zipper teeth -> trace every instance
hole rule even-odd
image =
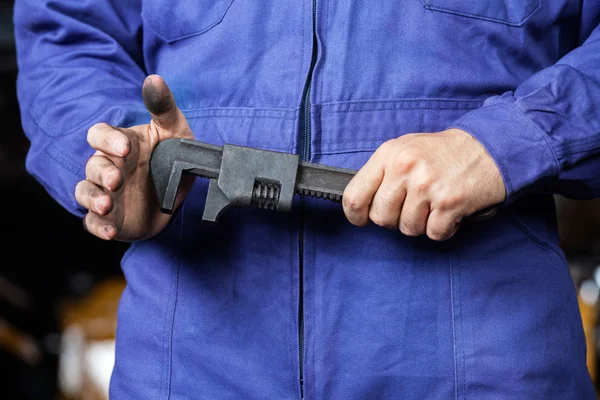
[[[304,373],[303,369],[304,363],[304,318],[303,295],[304,286],[303,282],[304,246],[304,213],[301,214],[300,229],[299,254],[299,313],[298,317],[299,325],[299,373],[301,394],[301,398],[304,398],[304,392],[303,388],[304,380]],[[304,110],[304,143],[302,151],[302,160],[307,162],[310,158],[310,78],[312,75],[312,61],[311,64],[311,72],[309,72],[309,79],[307,86],[306,94],[304,98],[305,105]],[[301,196],[300,203],[302,211],[305,205],[305,196]]]
[[[303,211],[300,216],[299,264],[299,297],[298,320],[299,328],[298,332],[299,348],[299,375],[301,399],[304,399],[304,374],[303,370],[304,360],[304,321],[303,298],[303,257],[304,247],[303,242],[304,230]],[[300,203],[301,210],[304,208],[304,196],[301,196]]]
[[[311,120],[310,109],[310,99],[311,87],[309,82],[307,87],[305,99],[304,120],[304,127],[305,125],[304,134],[304,145],[302,157],[302,161],[306,162],[310,161],[311,153],[311,144],[310,146],[311,139],[310,124]],[[314,61],[311,61],[310,73],[309,74],[309,79],[312,79],[312,70],[314,67]]]
[[[301,399],[304,399],[304,373],[303,369],[304,365],[304,308],[303,299],[304,284],[303,280],[304,276],[304,259],[303,255],[304,251],[304,215],[305,197],[303,194],[300,199],[300,206],[301,212],[299,230],[299,301],[298,318],[299,328],[298,332],[299,346],[299,374]],[[303,110],[304,114],[303,145],[301,157],[302,161],[309,161],[311,156],[311,134],[310,127],[311,123],[310,104],[311,84],[313,71],[316,61],[317,50],[316,29],[316,0],[312,0],[313,47],[310,66],[305,87],[305,93],[303,99],[304,105]]]

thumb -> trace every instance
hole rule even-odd
[[[142,95],[144,103],[159,131],[160,139],[164,139],[168,137],[189,137],[193,136],[191,130],[185,117],[177,105],[173,95],[163,79],[158,75],[149,75],[144,81],[142,89]]]

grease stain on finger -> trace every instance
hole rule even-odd
[[[153,78],[150,78],[148,84],[143,85],[142,90],[142,95],[144,103],[149,112],[153,114],[160,114],[168,112],[172,108],[173,104],[170,92],[159,87],[155,82]]]

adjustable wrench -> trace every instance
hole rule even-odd
[[[161,211],[169,214],[173,212],[180,181],[184,174],[191,174],[210,179],[207,197],[202,219],[206,222],[217,222],[223,211],[230,207],[255,207],[272,210],[289,211],[295,194],[321,198],[340,203],[345,187],[358,171],[305,162],[299,162],[299,155],[226,144],[222,147],[187,139],[173,138],[160,142],[152,152],[150,164],[150,172],[156,191]],[[496,209],[490,208],[471,215],[465,220],[474,221],[487,220],[495,215]]]

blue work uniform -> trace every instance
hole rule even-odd
[[[15,19],[19,74],[18,87],[24,130],[31,141],[26,168],[60,204],[77,216],[85,215],[73,196],[76,183],[85,178],[85,164],[93,152],[86,140],[86,131],[97,122],[126,127],[151,121],[141,98],[141,84],[149,73],[163,76],[198,140],[217,145],[226,143],[300,154],[303,160],[358,170],[382,142],[412,132],[434,132],[453,127],[469,132],[486,147],[501,171],[508,195],[493,221],[463,225],[451,240],[438,242],[374,226],[355,228],[345,219],[340,204],[309,198],[289,213],[252,209],[228,210],[215,227],[200,223],[208,184],[200,178],[165,230],[152,239],[133,243],[121,263],[127,282],[119,307],[115,366],[110,388],[112,399],[526,399],[595,399],[585,360],[585,343],[574,284],[558,242],[553,193],[581,199],[600,196],[600,0],[490,0],[474,2],[455,0],[259,0],[15,0]]]

